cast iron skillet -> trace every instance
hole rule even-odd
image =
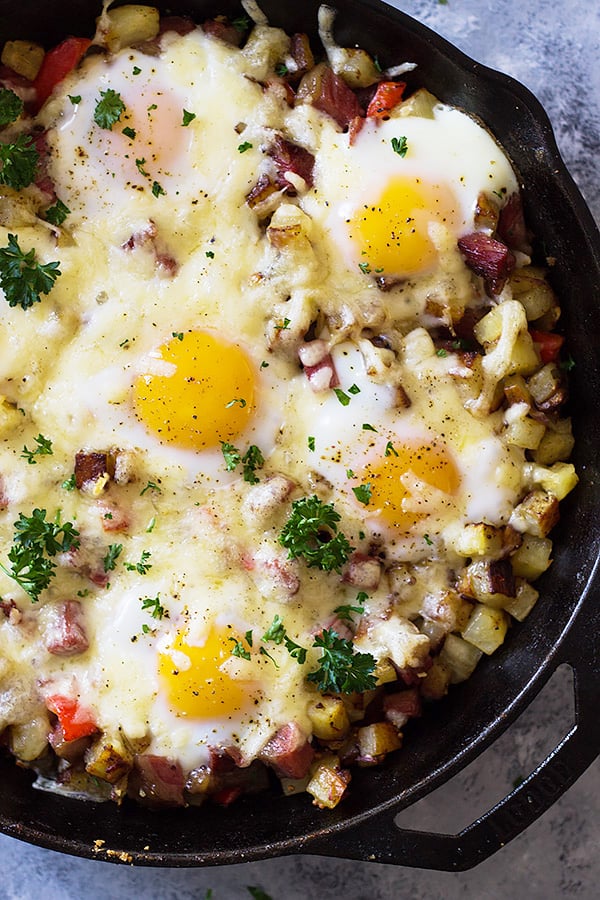
[[[442,869],[466,869],[480,862],[528,826],[574,782],[600,751],[600,718],[597,714],[600,668],[595,637],[600,631],[600,580],[598,576],[600,485],[597,448],[600,437],[599,317],[597,295],[600,285],[600,237],[591,216],[560,159],[546,115],[534,97],[519,84],[476,63],[428,29],[377,0],[331,0],[338,10],[336,37],[345,47],[357,44],[378,55],[384,67],[407,59],[419,63],[414,78],[444,100],[478,115],[500,139],[522,177],[527,218],[537,235],[540,251],[559,260],[551,279],[562,300],[570,351],[577,363],[572,380],[572,407],[577,443],[574,458],[581,480],[578,489],[563,504],[562,521],[555,533],[555,563],[539,584],[542,597],[525,623],[512,629],[505,646],[421,720],[414,720],[406,736],[406,748],[382,767],[354,772],[351,793],[333,812],[317,811],[304,796],[284,798],[277,792],[243,800],[225,810],[219,807],[153,812],[131,805],[94,804],[32,791],[30,774],[0,759],[0,827],[8,834],[45,847],[81,856],[119,859],[141,865],[192,866],[232,863],[300,852]],[[442,783],[490,744],[524,710],[561,662],[571,665],[575,673],[576,724],[542,765],[505,800],[458,835],[435,835],[397,829],[393,816]],[[91,35],[100,0],[0,0],[0,38],[33,38],[51,46],[68,33]],[[272,23],[293,31],[315,32],[318,1],[288,2],[260,2]],[[176,13],[191,13],[198,21],[213,13],[240,15],[237,0],[174,0],[152,4]],[[121,856],[93,852],[96,839]]]

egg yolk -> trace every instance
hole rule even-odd
[[[410,487],[402,482],[402,476],[412,477],[448,495],[455,494],[460,484],[459,472],[446,446],[436,442],[428,443],[388,445],[387,455],[364,468],[360,474],[361,482],[370,484],[371,490],[368,509],[376,511],[386,523],[401,532],[407,532],[419,521],[431,513],[426,506],[419,512],[419,498],[411,493]]]
[[[163,442],[198,451],[219,446],[220,441],[231,442],[246,430],[255,408],[255,376],[250,360],[237,345],[225,342],[218,336],[205,332],[188,332],[175,337],[163,345],[153,354],[158,374],[146,373],[138,376],[133,387],[133,397],[136,414],[148,430],[156,434]]]
[[[197,646],[189,644],[184,633],[179,632],[170,648],[159,655],[158,668],[160,681],[171,708],[183,715],[199,719],[221,717],[236,713],[243,709],[252,700],[252,686],[250,682],[231,678],[221,667],[226,660],[230,659],[234,643],[228,638],[235,637],[230,629],[219,629],[212,627],[203,646]]]
[[[379,198],[372,204],[366,204],[358,209],[348,222],[350,236],[360,252],[359,264],[366,264],[371,272],[376,271],[384,274],[403,277],[421,273],[433,267],[437,258],[437,251],[428,233],[429,223],[436,222],[454,228],[456,202],[448,187],[430,184],[418,178],[398,178],[390,181]]]

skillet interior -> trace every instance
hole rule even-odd
[[[336,853],[344,856],[344,828],[379,813],[398,800],[398,808],[408,805],[456,771],[502,731],[541,687],[553,670],[569,623],[587,586],[589,591],[575,627],[581,629],[584,615],[589,627],[598,611],[598,587],[593,571],[599,552],[600,532],[595,515],[600,499],[596,445],[600,436],[598,349],[600,341],[597,295],[600,284],[600,238],[591,217],[558,156],[548,121],[536,100],[522,86],[475,63],[427,29],[377,0],[334,0],[338,14],[336,36],[346,46],[360,43],[386,66],[408,59],[419,64],[413,83],[423,84],[439,97],[480,117],[498,136],[522,177],[527,218],[537,236],[540,251],[559,260],[551,279],[563,302],[564,327],[577,365],[572,378],[572,408],[577,442],[574,460],[581,478],[579,489],[562,504],[563,519],[555,534],[555,562],[547,576],[539,581],[542,598],[524,625],[514,628],[504,647],[478,667],[473,676],[406,731],[406,748],[381,768],[354,772],[351,795],[333,812],[318,812],[305,797],[283,799],[278,793],[244,800],[226,810],[217,807],[155,813],[128,805],[118,809],[110,804],[88,804],[30,790],[31,777],[8,760],[0,759],[0,827],[9,834],[58,850],[92,857],[94,840],[130,854],[138,864],[185,865],[228,863],[311,849],[311,839],[339,829]],[[41,0],[0,0],[0,38],[31,37],[51,46],[68,33],[90,35],[99,4],[91,0],[63,0],[49,4]],[[260,4],[275,25],[314,33],[318,0],[297,3],[266,0]],[[241,13],[235,0],[175,0],[152,4],[176,13],[189,12],[200,21],[209,13]]]

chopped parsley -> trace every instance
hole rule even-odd
[[[160,602],[160,593],[153,598],[148,597],[140,598],[142,603],[142,610],[146,611],[155,619],[161,620],[165,615],[165,609]]]
[[[239,451],[232,443],[221,441],[221,447],[226,467],[226,471],[233,471],[241,461],[241,456]]]
[[[308,436],[307,442],[308,448],[311,452],[315,450],[315,437],[313,436]]]
[[[36,456],[53,455],[52,446],[52,440],[45,438],[43,435],[39,434],[34,440],[37,446],[34,450],[29,450],[25,445],[21,454],[21,457],[27,459],[28,464],[33,465],[37,464]]]
[[[247,403],[244,398],[234,398],[225,404],[225,408],[232,408],[235,404],[239,404],[241,408],[246,407]]]
[[[306,660],[307,650],[296,643],[288,636],[282,618],[277,614],[274,618],[272,623],[262,637],[262,641],[269,642],[271,641],[279,645],[283,643],[290,656],[297,661],[299,665],[303,665]],[[271,656],[261,648],[261,652],[268,656],[277,665]]]
[[[369,274],[371,270],[370,268],[370,264],[369,263],[365,261],[358,264],[359,269],[364,273],[362,274]]]
[[[123,549],[123,544],[110,544],[106,554],[103,559],[103,568],[106,573],[115,569],[117,560],[121,554]]]
[[[94,122],[103,129],[112,130],[112,128],[120,118],[125,109],[125,105],[119,93],[110,88],[105,91],[100,91],[100,100],[97,101],[94,112]]]
[[[146,162],[146,158],[137,158],[135,162],[136,167],[141,175],[145,177],[149,177],[149,173],[143,168]]]
[[[280,77],[284,77],[288,74],[289,70],[285,63],[280,63],[275,66],[275,73]]]
[[[215,255],[213,251],[210,250],[205,252],[205,256],[210,259],[213,259]]]
[[[234,645],[231,651],[232,655],[247,660],[251,660],[251,653],[244,647],[243,643],[232,636],[227,639],[233,642]],[[247,642],[250,647],[252,646],[252,632],[248,631],[245,636]]]
[[[122,129],[123,136],[124,135],[127,137],[132,140],[136,138],[136,133],[135,129],[134,129],[129,126],[127,126]]]
[[[148,481],[145,486],[140,492],[140,496],[143,496],[146,492],[150,491],[154,491],[161,492],[161,487],[156,483],[152,481]]]
[[[308,674],[307,680],[315,684],[321,692],[349,693],[362,692],[376,688],[376,679],[373,674],[376,663],[375,658],[369,653],[355,652],[353,643],[339,636],[334,630],[324,629],[321,634],[316,636],[312,646],[322,650],[319,667]]]
[[[391,140],[391,145],[394,152],[403,158],[407,155],[408,145],[406,136],[401,136],[399,138],[394,136]]]
[[[186,127],[196,118],[196,114],[183,109],[182,126]]]
[[[241,16],[237,18],[232,20],[232,24],[239,32],[243,32],[247,30],[250,26],[250,21],[248,17],[245,16]]]
[[[166,193],[163,187],[157,181],[153,181],[152,188],[152,192],[153,196],[157,198],[161,195],[165,195]]]
[[[348,393],[353,394],[351,395],[356,395],[360,393],[360,389],[356,384],[352,384],[348,389]]]
[[[37,263],[34,248],[24,253],[19,247],[17,235],[8,234],[8,246],[0,249],[0,286],[3,290],[7,301],[11,307],[21,306],[23,310],[30,308],[35,303],[41,300],[41,294],[48,294],[60,273],[59,262],[52,262],[42,265]]]
[[[58,197],[54,205],[47,208],[44,214],[45,220],[51,224],[58,226],[61,226],[71,211],[69,209]]]
[[[372,487],[370,483],[366,483],[352,488],[352,490],[357,500],[362,504],[367,505],[370,503],[372,491]]]
[[[280,331],[283,330],[288,330],[291,320],[288,318],[284,318],[282,322],[283,323],[277,324],[275,325],[275,329]]]
[[[341,605],[335,608],[334,612],[340,620],[345,621],[349,623],[354,624],[353,614],[361,615],[364,614],[365,608],[363,604],[364,600],[368,599],[366,592],[359,592],[356,599],[360,605]]]
[[[24,105],[22,100],[15,92],[8,88],[0,87],[0,126],[4,126],[12,123],[16,121],[22,113]]]
[[[62,482],[62,488],[68,491],[72,491],[76,488],[76,484],[74,472],[69,478]]]
[[[262,640],[267,642],[272,641],[278,645],[282,643],[285,637],[286,632],[282,618],[277,613],[274,617],[273,621],[267,630],[262,636]]]
[[[77,105],[82,102],[81,101],[81,95],[68,95],[68,98],[72,105]]]
[[[145,575],[152,568],[152,564],[147,563],[151,556],[151,552],[143,549],[139,562],[133,563],[125,562],[124,564],[126,571],[135,571],[141,575]]]
[[[246,141],[240,144],[239,144],[237,148],[239,153],[243,153],[252,148],[253,146],[254,145],[250,142]]]
[[[33,139],[30,135],[20,134],[12,143],[0,143],[0,183],[19,191],[32,183],[34,179],[39,159],[39,154],[35,146]]]
[[[221,442],[221,447],[226,466],[226,471],[234,471],[240,463],[243,465],[243,477],[245,482],[252,484],[256,484],[259,480],[256,474],[256,469],[261,468],[264,463],[264,458],[260,449],[255,445],[250,445],[244,455],[242,456],[239,450],[233,444],[226,442]]]
[[[436,355],[441,358],[446,358],[448,355],[447,350],[443,348],[440,348],[436,350]]]
[[[385,448],[385,456],[388,457],[391,455],[398,457],[398,453],[394,447],[391,441],[388,441]]]
[[[424,534],[424,539],[427,545],[429,546],[433,546],[433,542],[428,534]]]
[[[362,426],[362,430],[377,433],[377,429],[375,427],[368,423],[363,423]]]
[[[294,559],[302,556],[308,567],[317,567],[324,571],[334,570],[339,572],[353,550],[343,532],[339,532],[337,524],[341,517],[332,504],[326,504],[315,495],[293,501],[291,514],[280,535],[280,543],[288,549],[288,558]]]
[[[182,332],[172,332],[172,337],[176,338],[180,341],[183,341],[184,337],[184,333]]]
[[[52,559],[58,552],[65,552],[79,547],[79,533],[71,523],[46,522],[46,509],[35,508],[29,518],[22,513],[14,524],[15,532],[12,547],[7,556],[11,567],[0,566],[9,577],[13,578],[31,598],[33,602],[37,601],[42,591],[49,586],[56,567]]]
[[[139,75],[141,72],[142,71],[140,67],[136,65],[136,66],[133,67],[132,73],[135,77],[135,75]]]
[[[569,372],[573,370],[576,366],[576,362],[570,354],[566,359],[561,360],[559,363],[559,368],[564,371]]]
[[[351,397],[339,388],[334,388],[334,392],[337,398],[342,405],[343,406],[348,406],[350,402]]]

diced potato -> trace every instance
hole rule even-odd
[[[324,695],[309,704],[307,712],[311,723],[314,735],[321,740],[339,740],[344,738],[350,728],[350,721],[343,699],[336,697]]]
[[[329,57],[334,73],[342,78],[352,89],[368,87],[378,82],[382,76],[375,66],[373,60],[369,54],[360,48],[344,48],[336,47]]]
[[[488,561],[478,560],[470,564],[463,572],[459,587],[462,591],[480,602],[498,609],[503,608],[508,598],[514,595],[515,588],[513,571],[510,562],[505,559],[494,561]]]
[[[561,384],[562,378],[560,371],[554,363],[548,363],[528,379],[528,386],[532,396],[536,404],[540,404],[546,401],[555,393]]]
[[[525,534],[521,545],[511,557],[513,571],[516,576],[532,581],[539,577],[543,572],[547,570],[551,563],[552,540],[530,534]]]
[[[532,534],[538,537],[546,537],[553,527],[557,524],[559,517],[559,504],[556,496],[543,490],[532,490],[512,512],[509,523],[515,530]]]
[[[516,269],[510,279],[510,286],[514,297],[520,301],[525,309],[528,321],[534,321],[538,319],[556,305],[556,300],[553,290],[545,279],[545,274],[544,270],[532,266]]]
[[[469,523],[461,530],[454,543],[454,549],[463,557],[493,557],[502,551],[503,543],[503,530],[485,523]]]
[[[519,621],[523,621],[528,616],[536,602],[539,596],[539,592],[528,582],[524,579],[518,579],[517,584],[516,597],[510,599],[504,608],[512,616]]]
[[[574,443],[574,438],[572,434],[570,418],[554,422],[551,427],[547,427],[544,435],[534,455],[535,461],[542,465],[549,466],[558,461],[562,461],[568,459],[573,449]]]
[[[358,728],[357,736],[359,749],[359,765],[368,766],[380,764],[388,753],[400,748],[402,744],[401,736],[391,722],[383,721]]]
[[[45,54],[44,48],[38,44],[22,40],[17,40],[13,41],[7,41],[4,45],[0,59],[3,65],[7,66],[18,74],[31,81],[35,79],[41,67]]]
[[[313,803],[320,808],[334,808],[341,800],[351,779],[350,771],[340,768],[340,762],[337,756],[332,755],[323,758],[317,765],[311,778],[306,787],[306,791],[313,796]]]
[[[509,622],[507,614],[502,609],[493,609],[489,606],[479,605],[474,610],[467,626],[462,633],[463,638],[487,655],[491,654],[504,642]]]
[[[506,379],[504,383],[504,393],[508,404],[525,403],[530,406],[532,401],[531,395],[523,377],[518,374],[514,374]]]
[[[128,47],[144,41],[151,40],[158,35],[160,24],[160,17],[158,9],[149,6],[135,5],[126,5],[118,8],[109,10],[106,16],[108,27],[105,33],[105,44],[111,52],[115,53],[124,47]]]
[[[540,363],[539,355],[530,334],[526,331],[522,331],[517,337],[511,352],[511,359],[508,374],[516,373],[529,374],[536,371]]]
[[[131,770],[133,763],[133,757],[120,741],[116,739],[112,741],[103,736],[92,744],[85,755],[85,768],[87,773],[113,784],[118,781]]]
[[[446,633],[459,630],[467,624],[472,608],[471,603],[463,598],[459,592],[452,590],[443,590],[425,594],[422,603],[422,614],[425,619],[429,619],[440,624],[444,629]]]
[[[475,336],[479,343],[483,345],[490,344],[496,342],[500,337],[503,325],[502,304],[494,307],[484,316],[479,321],[475,326],[474,331]]]
[[[456,634],[448,634],[440,654],[440,661],[448,668],[450,675],[450,683],[454,684],[462,682],[469,678],[481,658],[482,651]]]
[[[278,63],[285,61],[290,49],[290,37],[281,29],[258,24],[252,30],[244,46],[242,53],[245,59],[248,72],[253,77],[261,81],[266,79]]]
[[[435,657],[433,663],[425,677],[421,682],[421,694],[424,699],[434,700],[439,699],[447,694],[451,676],[450,669],[440,657]]]
[[[546,491],[552,494],[560,501],[577,485],[579,479],[573,465],[569,463],[561,462],[556,462],[550,468],[534,464],[531,468],[531,477],[532,483],[538,485]]]
[[[434,107],[440,102],[437,98],[424,88],[420,88],[404,101],[390,111],[390,118],[401,118],[411,116],[432,119],[434,118]]]
[[[525,449],[533,450],[537,449],[546,431],[544,424],[529,417],[529,415],[514,421],[507,425],[504,435],[507,444]]]
[[[376,663],[375,669],[373,673],[378,685],[395,682],[398,677],[396,670],[392,664],[388,659],[382,659]]]
[[[34,717],[26,723],[12,725],[9,730],[9,748],[16,758],[24,762],[30,762],[40,757],[47,747],[50,728],[49,720],[47,714]]]

